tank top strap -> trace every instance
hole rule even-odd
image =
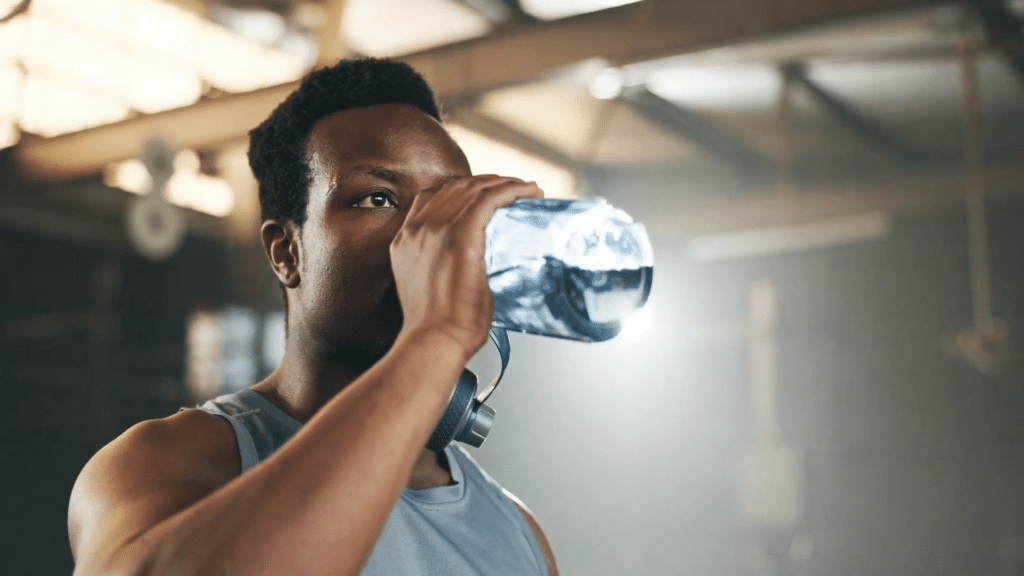
[[[245,389],[237,392],[212,399],[195,408],[225,418],[231,425],[234,431],[240,458],[240,473],[244,472],[268,457],[302,427],[303,425],[256,392],[250,389]]]

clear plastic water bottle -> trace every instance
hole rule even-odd
[[[634,223],[630,216],[599,198],[584,199],[521,199],[497,211],[487,227],[485,259],[489,285],[494,295],[493,325],[510,330],[583,341],[603,341],[618,335],[621,320],[644,305],[649,295],[653,272],[653,252],[643,224]]]

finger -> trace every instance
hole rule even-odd
[[[467,226],[478,230],[482,233],[486,226],[498,208],[505,206],[520,198],[543,198],[543,192],[535,182],[513,182],[506,182],[487,187],[468,204],[464,208],[459,218]]]
[[[474,198],[490,187],[510,184],[515,185],[525,185],[526,183],[517,178],[489,174],[469,177],[451,181],[439,188],[425,191],[418,194],[407,218],[412,218],[412,224],[422,224],[426,222],[445,223],[450,222],[458,218],[466,206],[472,202]]]
[[[441,188],[431,200],[431,209],[433,221],[440,223],[450,222],[458,218],[465,206],[472,202],[474,198],[490,187],[510,183],[523,183],[519,178],[487,174],[485,175],[473,176],[453,181]]]

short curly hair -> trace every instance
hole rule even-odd
[[[343,60],[332,66],[313,71],[302,80],[299,87],[280,104],[265,121],[251,131],[248,157],[250,166],[259,184],[259,196],[262,220],[273,218],[291,221],[301,226],[305,220],[311,174],[306,158],[306,142],[314,123],[328,114],[353,108],[388,103],[408,103],[441,122],[440,109],[433,92],[421,75],[407,64],[389,59],[366,58]]]

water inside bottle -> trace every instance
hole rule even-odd
[[[653,258],[646,232],[623,211],[613,208],[601,199],[563,200],[530,199],[518,201],[499,211],[489,225],[486,258],[489,284],[495,299],[494,325],[515,331],[587,341],[603,341],[615,336],[620,331],[620,321],[643,305],[649,294],[653,272]]]

